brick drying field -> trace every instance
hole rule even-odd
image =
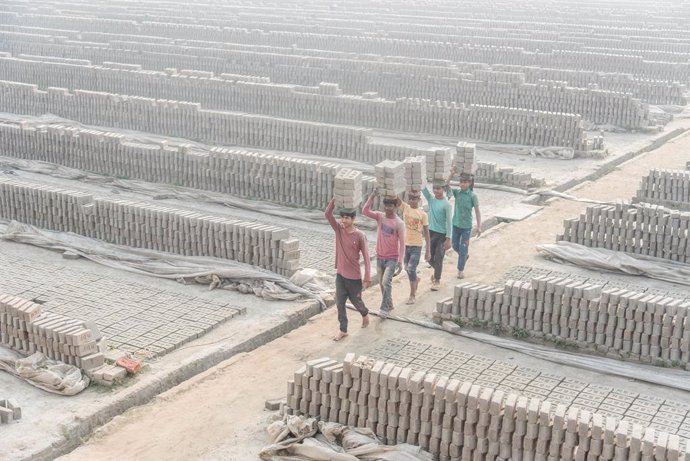
[[[550,206],[536,194],[542,188],[562,191],[606,174],[627,159],[657,148],[689,128],[690,10],[685,0],[640,1],[548,0],[472,2],[466,0],[322,2],[318,0],[243,2],[6,0],[0,12],[0,226],[13,221],[123,247],[188,257],[226,260],[288,278],[306,267],[333,275],[333,235],[321,212],[334,196],[338,208],[360,208],[372,192],[403,197],[455,172],[474,175],[486,227],[531,217],[539,228],[539,213]],[[387,337],[363,356],[309,363],[290,378],[286,403],[290,412],[371,427],[383,440],[420,444],[440,460],[527,459],[689,459],[688,401],[655,398],[651,391],[623,391],[539,370],[435,345],[433,333],[422,341]],[[22,255],[21,244],[0,242],[0,344],[26,355],[38,351],[92,373],[106,362],[110,348],[159,361],[220,328],[264,319],[274,313],[252,307],[241,294],[212,298],[163,286],[145,276],[112,276],[80,261],[47,262],[35,248]],[[601,273],[523,265],[501,268],[504,278],[455,285],[453,266],[445,272],[443,299],[429,298],[428,286],[421,285],[417,312],[453,331],[469,324],[493,326],[494,332],[519,330],[532,340],[549,345],[568,341],[587,353],[644,366],[690,369],[690,294],[686,286],[614,281]],[[688,169],[660,162],[632,179],[636,192],[604,197],[571,215],[558,216],[562,225],[548,239],[687,266],[690,260],[690,180]],[[68,451],[98,423],[91,424],[53,453]],[[360,217],[373,254],[376,240],[371,223]],[[15,445],[0,457],[23,459]],[[23,407],[22,420],[32,420],[31,408]]]

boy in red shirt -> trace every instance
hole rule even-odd
[[[335,232],[336,248],[335,266],[336,270],[336,302],[339,325],[339,333],[333,337],[333,341],[339,341],[348,335],[347,329],[348,325],[346,302],[348,297],[362,317],[362,328],[366,328],[369,323],[368,311],[361,297],[362,291],[370,286],[370,260],[367,240],[365,234],[354,226],[356,210],[345,209],[339,210],[340,218],[339,224],[333,215],[333,211],[335,207],[335,199],[331,199],[325,211],[325,215],[329,223]],[[364,260],[364,278],[362,278],[359,259],[360,253]]]

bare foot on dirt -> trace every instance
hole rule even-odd
[[[367,328],[370,322],[369,315],[367,315],[362,318],[362,323],[361,327],[363,328]]]
[[[339,333],[333,337],[333,341],[337,341],[336,342],[341,340],[348,336],[348,333],[341,332],[337,332]]]

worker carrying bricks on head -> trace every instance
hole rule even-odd
[[[416,300],[416,293],[418,285],[417,268],[421,258],[423,242],[425,245],[425,260],[430,261],[430,241],[428,216],[426,212],[419,207],[422,193],[418,190],[411,190],[408,194],[407,203],[399,199],[397,200],[402,213],[402,218],[406,228],[404,266],[407,273],[410,284],[410,294],[407,303],[409,305],[414,304]]]
[[[339,325],[339,332],[333,337],[333,341],[339,341],[348,335],[348,321],[346,309],[346,302],[348,298],[362,316],[362,328],[366,328],[369,323],[368,311],[362,299],[362,290],[368,288],[370,284],[370,258],[368,250],[368,244],[365,234],[354,225],[356,214],[356,209],[339,209],[341,223],[338,223],[333,215],[335,204],[335,199],[331,199],[325,211],[325,215],[329,223],[335,232],[336,250],[335,254],[336,280],[336,302]],[[364,261],[364,276],[362,279],[360,264],[360,253]]]
[[[405,225],[397,214],[398,197],[385,196],[383,201],[384,213],[371,210],[372,201],[378,192],[374,191],[363,206],[362,214],[377,221],[377,240],[376,244],[377,272],[382,295],[380,310],[381,317],[385,319],[394,307],[392,300],[392,278],[402,271],[405,248]]]
[[[454,197],[454,207],[452,237],[452,247],[458,254],[457,271],[458,269],[457,278],[463,279],[466,262],[469,257],[469,246],[473,222],[472,211],[473,209],[475,214],[477,223],[476,237],[481,236],[481,214],[477,195],[473,192],[474,180],[472,175],[466,173],[462,173],[459,178],[460,188],[449,188],[448,195]],[[448,182],[455,173],[455,167],[453,167]]]
[[[429,205],[430,258],[429,263],[434,269],[431,279],[431,290],[436,291],[440,290],[440,282],[445,252],[451,248],[452,224],[452,208],[445,194],[445,187],[446,181],[437,179],[433,181],[433,196],[426,187],[421,190]]]

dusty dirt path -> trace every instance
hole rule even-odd
[[[90,459],[107,460],[167,460],[209,459],[238,460],[257,459],[256,453],[267,441],[264,430],[270,414],[262,409],[266,399],[283,397],[286,381],[305,359],[322,356],[341,357],[348,351],[363,352],[379,342],[411,330],[390,320],[384,323],[375,320],[367,330],[359,330],[355,316],[351,313],[351,336],[337,344],[329,340],[337,327],[335,311],[331,309],[313,319],[305,326],[250,353],[237,356],[161,395],[148,405],[128,411],[101,429],[81,447],[60,460],[67,461]],[[493,283],[509,268],[516,265],[528,265],[537,260],[534,244],[554,241],[555,235],[561,231],[563,219],[577,216],[586,208],[586,204],[557,199],[553,201],[539,213],[526,220],[498,228],[472,243],[472,255],[467,272],[469,281]],[[690,135],[686,134],[654,151],[633,159],[597,181],[583,184],[570,191],[573,195],[602,200],[628,199],[635,194],[640,178],[652,168],[683,168],[690,159]],[[454,256],[447,259],[444,271],[445,289],[437,293],[429,293],[427,279],[430,269],[423,269],[419,300],[416,306],[403,306],[407,294],[407,283],[399,277],[394,287],[397,314],[405,315],[423,312],[429,316],[436,300],[452,293],[454,271]],[[450,339],[419,329],[415,334],[421,341],[450,343]],[[376,308],[380,298],[378,291],[371,288],[364,297],[371,307]],[[470,345],[474,353],[481,352],[483,345]]]

